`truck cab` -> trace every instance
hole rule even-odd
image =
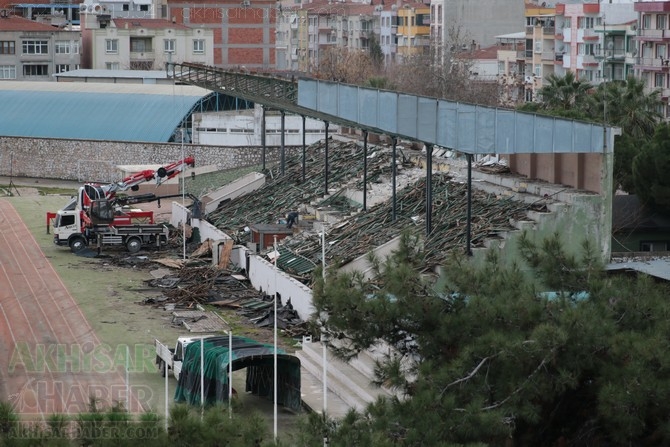
[[[186,348],[190,344],[216,335],[210,334],[209,335],[191,336],[182,336],[178,337],[174,348],[170,348],[156,339],[155,341],[156,351],[156,363],[160,372],[163,376],[168,373],[169,370],[172,370],[174,376],[178,381],[182,369],[182,365]]]

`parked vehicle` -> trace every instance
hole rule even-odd
[[[188,166],[194,166],[195,162],[193,156],[154,170],[145,170],[125,178],[121,181],[104,185],[88,183],[79,188],[77,195],[62,209],[55,213],[47,213],[47,234],[52,220],[53,224],[54,244],[61,246],[69,246],[72,252],[77,252],[94,243],[101,247],[105,245],[125,246],[129,252],[136,253],[145,245],[153,244],[158,247],[167,242],[170,231],[165,224],[155,224],[153,212],[133,209],[127,205],[156,201],[165,198],[181,196],[177,194],[162,196],[146,194],[136,196],[118,197],[117,192],[129,190],[137,191],[141,183],[155,180],[157,185],[176,176]]]

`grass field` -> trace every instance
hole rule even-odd
[[[172,325],[170,313],[141,303],[147,297],[156,296],[158,292],[144,284],[150,278],[149,269],[121,267],[116,266],[104,259],[93,259],[75,256],[65,247],[58,247],[53,244],[52,235],[46,233],[46,211],[57,211],[67,202],[71,193],[65,190],[66,195],[42,194],[16,196],[7,198],[17,210],[65,285],[72,295],[101,341],[114,351],[124,353],[127,346],[134,355],[129,376],[131,386],[144,390],[150,390],[150,394],[144,398],[150,408],[163,415],[165,411],[165,382],[155,368],[154,338],[172,344],[179,335],[184,335],[186,331]],[[270,431],[273,424],[273,406],[271,402],[239,392],[239,403],[237,411],[258,411],[266,418]],[[280,434],[290,432],[295,425],[296,416],[280,407],[278,414]],[[244,390],[245,370],[234,372],[233,386],[239,390]],[[237,328],[244,324],[233,313],[227,317]],[[169,381],[169,400],[171,400],[176,382],[172,377]]]

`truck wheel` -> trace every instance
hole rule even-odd
[[[167,373],[167,370],[165,361],[161,360],[159,363],[159,372],[161,376],[161,377],[165,377]]]
[[[131,253],[135,253],[139,252],[142,246],[142,241],[137,237],[132,237],[127,240],[126,244],[127,250]]]
[[[86,247],[86,239],[82,236],[75,236],[70,239],[69,244],[70,250],[74,253],[78,252],[82,250]]]

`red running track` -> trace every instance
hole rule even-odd
[[[124,373],[126,347],[110,347],[102,344],[71,295],[10,202],[0,199],[0,400],[11,402],[19,415],[44,417],[54,413],[78,413],[88,411],[91,396],[97,400],[102,409],[116,402],[126,404],[127,391]],[[131,388],[130,412],[138,412],[144,409]]]

